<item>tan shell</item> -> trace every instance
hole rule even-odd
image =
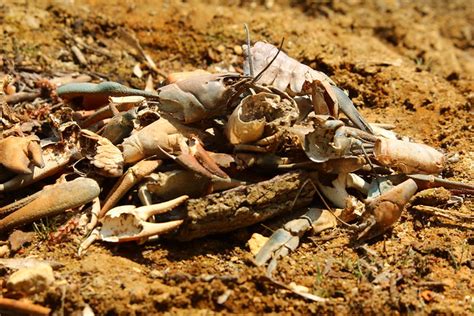
[[[247,121],[242,120],[242,108],[244,103],[249,96],[242,101],[233,112],[230,116],[226,125],[225,130],[225,134],[232,145],[241,144],[251,143],[258,140],[263,136],[265,125],[265,118]]]
[[[438,174],[443,170],[446,160],[443,154],[435,149],[424,144],[414,143],[405,141],[380,138],[375,142],[374,152],[375,158],[384,165],[399,170],[404,173]]]
[[[192,71],[178,72],[171,73],[167,76],[166,81],[169,84],[193,77],[193,76],[205,74],[210,74],[210,73],[204,70],[200,69],[197,69]]]

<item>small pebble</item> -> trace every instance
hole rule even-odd
[[[4,245],[0,246],[0,258],[5,258],[9,256],[10,254],[10,250],[8,245]]]
[[[235,54],[239,55],[239,56],[243,54],[243,50],[241,46],[237,45],[236,44],[233,48],[233,49],[235,53]]]
[[[36,234],[33,232],[24,232],[20,230],[14,230],[10,235],[8,240],[12,251],[15,252],[19,250],[26,244],[31,243],[34,239]]]
[[[269,238],[257,233],[254,233],[248,241],[248,245],[251,253],[255,256],[267,241],[268,239]]]
[[[233,291],[228,289],[225,292],[217,298],[217,303],[220,305],[224,304],[228,299],[230,295],[231,295]]]
[[[153,270],[149,273],[149,277],[153,279],[160,279],[164,278],[165,274],[162,270]]]
[[[41,263],[33,267],[20,269],[12,274],[9,278],[7,282],[7,288],[11,291],[19,293],[23,293],[29,295],[38,293],[42,292],[48,288],[55,280],[52,267],[46,263]]]

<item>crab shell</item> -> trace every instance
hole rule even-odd
[[[240,74],[229,73],[227,74],[199,74],[180,80],[179,79],[173,83],[162,87],[157,91],[160,99],[160,110],[172,116],[185,124],[197,122],[206,119],[215,117],[226,112],[226,107],[227,101],[232,93],[231,84],[229,83],[241,78]]]
[[[91,162],[91,163],[99,174],[107,177],[118,177],[123,174],[124,160],[123,156],[120,150],[107,139],[88,130],[81,130],[81,147],[83,153]]]

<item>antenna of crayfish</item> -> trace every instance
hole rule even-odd
[[[247,53],[248,62],[249,64],[250,76],[253,77],[254,77],[254,73],[253,62],[251,54],[251,49],[250,47],[251,43],[250,38],[250,34],[248,26],[245,22],[244,25],[244,26],[246,34]]]
[[[281,51],[284,43],[285,38],[282,38],[277,52],[270,62],[258,73],[250,83],[251,84],[253,84],[259,80],[263,74],[271,65],[276,59]]]
[[[236,89],[234,93],[231,95],[227,101],[226,106],[229,106],[235,99],[238,96],[246,89],[260,79],[263,74],[271,65],[276,59],[281,51],[283,46],[284,41],[283,37],[282,40],[279,46],[278,51],[269,63],[258,73],[256,77],[252,78],[252,76],[242,76],[240,77],[246,79],[242,81]]]

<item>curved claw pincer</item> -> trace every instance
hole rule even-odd
[[[189,196],[181,196],[172,200],[166,202],[139,207],[138,208],[133,205],[125,205],[116,207],[107,212],[101,220],[102,224],[102,228],[96,228],[86,240],[81,244],[79,251],[80,253],[87,249],[92,242],[98,239],[109,242],[117,242],[140,241],[152,236],[164,234],[176,229],[183,223],[183,220],[177,220],[161,223],[155,223],[146,221],[154,215],[166,213],[187,200]]]
[[[400,217],[405,205],[416,192],[419,188],[413,179],[409,179],[394,187],[369,202],[363,216],[365,220],[363,224],[358,228],[363,229],[358,235],[357,240],[369,240],[382,234],[394,224]]]

